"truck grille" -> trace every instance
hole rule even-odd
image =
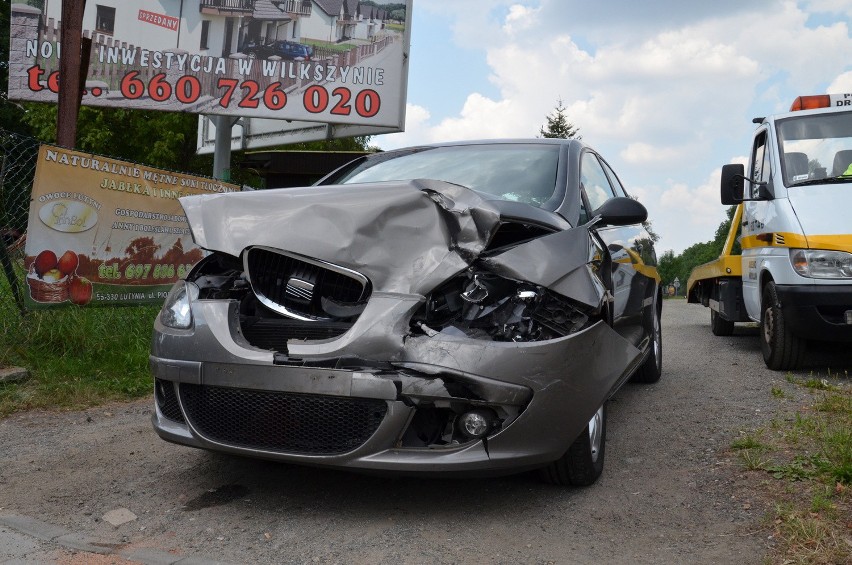
[[[387,404],[381,400],[323,396],[196,385],[184,383],[180,385],[181,399],[189,420],[203,436],[214,441],[237,447],[295,454],[326,455],[342,454],[356,449],[369,439],[378,428],[387,413]]]
[[[319,320],[340,319],[348,316],[335,315],[327,311],[330,303],[345,307],[363,303],[369,296],[369,284],[367,278],[357,272],[321,261],[263,247],[252,247],[245,253],[245,269],[248,274],[252,289],[259,301],[267,307],[283,315],[302,320]]]

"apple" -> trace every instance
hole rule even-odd
[[[92,285],[90,281],[83,277],[75,277],[71,279],[69,290],[71,302],[78,305],[84,305],[90,303],[92,296]]]
[[[75,271],[79,263],[77,254],[69,250],[64,253],[58,260],[57,267],[64,275],[70,275]]]
[[[53,269],[56,268],[58,261],[55,253],[49,250],[44,250],[38,254],[34,262],[35,273],[41,278],[43,278],[44,274]]]
[[[66,276],[62,272],[55,268],[54,268],[44,273],[41,279],[48,283],[52,283],[57,282],[64,278]]]

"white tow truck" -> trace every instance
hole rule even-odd
[[[809,340],[852,342],[852,93],[798,97],[788,112],[754,120],[756,128],[747,169],[741,164],[724,165],[721,176],[721,203],[737,206],[725,245],[719,259],[695,268],[686,284],[688,301],[710,307],[712,332],[716,335],[732,335],[735,322],[759,322],[762,353],[767,366],[777,371],[798,368]]]

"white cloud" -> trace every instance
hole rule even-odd
[[[503,31],[510,35],[523,31],[532,29],[536,22],[537,9],[532,8],[518,4],[515,4],[509,7],[509,13],[506,17],[503,27]]]
[[[852,71],[849,71],[837,76],[831,84],[826,89],[827,93],[835,94],[852,93]]]
[[[654,229],[661,237],[658,247],[658,254],[669,249],[679,252],[693,244],[711,240],[717,227],[725,218],[725,208],[720,203],[720,191],[719,187],[721,168],[714,170],[704,183],[694,187],[681,183],[669,182],[656,201],[646,204],[650,211],[656,212],[652,216]]]
[[[670,162],[679,159],[687,158],[689,154],[689,149],[684,147],[656,147],[646,143],[639,142],[628,145],[620,155],[625,161],[632,164],[643,165],[656,162]]]
[[[804,3],[808,10],[818,13],[839,14],[844,14],[848,17],[852,17],[852,5],[846,0],[810,0]]]

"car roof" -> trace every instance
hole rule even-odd
[[[451,147],[453,146],[476,145],[513,144],[534,144],[551,145],[570,146],[576,144],[585,147],[587,146],[580,141],[575,139],[553,138],[502,138],[498,139],[463,140],[428,144],[423,144],[404,147],[387,151],[386,153],[391,153],[397,151],[409,151],[413,149],[422,148]]]

